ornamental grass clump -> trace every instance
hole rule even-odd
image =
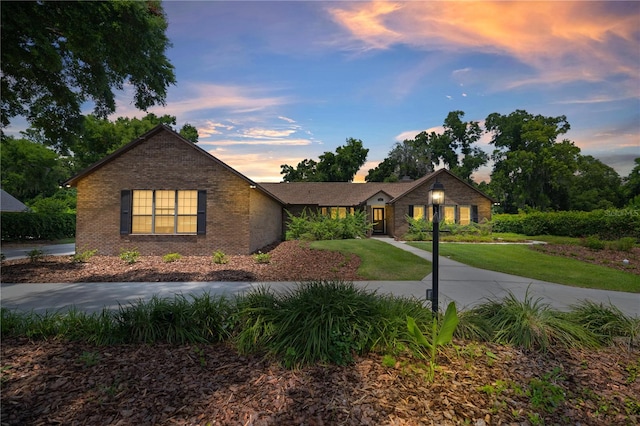
[[[298,284],[296,288],[280,293],[274,293],[263,287],[237,299],[238,319],[236,323],[239,331],[235,338],[236,346],[241,353],[264,352],[281,359],[286,367],[292,368],[317,363],[329,363],[344,365],[353,362],[355,354],[363,354],[371,350],[389,351],[410,337],[406,327],[406,316],[412,314],[423,320],[429,311],[418,302],[398,299],[357,288],[354,284],[340,281],[312,281]]]
[[[471,315],[477,315],[482,318],[475,323],[482,322],[491,330],[492,340],[498,343],[517,346],[526,349],[539,350],[544,352],[554,345],[558,345],[569,348],[580,347],[599,347],[599,341],[595,334],[578,323],[565,313],[554,310],[540,298],[534,300],[527,291],[523,300],[519,300],[511,291],[504,299],[497,301],[489,301],[473,309]]]
[[[585,300],[579,304],[573,306],[568,316],[573,321],[581,325],[596,335],[603,344],[610,344],[616,340],[626,340],[629,346],[640,344],[640,318],[626,315],[617,307],[610,303],[606,305]]]
[[[176,295],[173,300],[154,296],[148,301],[143,301],[125,306],[120,305],[119,310],[116,315],[116,320],[120,327],[119,332],[126,343],[147,343],[164,342],[174,344],[214,342],[226,339],[229,335],[231,326],[228,322],[232,309],[231,305],[226,298],[215,298],[206,294],[198,297],[192,296],[192,303],[184,295]]]

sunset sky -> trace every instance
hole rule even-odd
[[[200,146],[255,181],[280,181],[280,164],[296,165],[305,158],[316,159],[325,151],[334,152],[349,137],[361,139],[370,152],[359,179],[385,158],[395,142],[412,137],[424,129],[438,130],[449,111],[464,110],[466,119],[483,122],[490,113],[508,114],[518,109],[547,116],[566,115],[572,130],[565,136],[582,149],[582,153],[596,156],[626,177],[640,153],[640,2],[551,1],[547,2],[495,2],[411,1],[407,2],[235,1],[163,1],[169,25],[167,34],[174,46],[167,53],[176,70],[177,84],[169,89],[166,107],[149,109],[153,113],[176,115],[179,127],[188,121],[200,131]],[[132,107],[130,98],[120,95],[117,116],[145,116]],[[489,169],[476,173],[476,181],[488,178]],[[490,153],[487,135],[481,146]]]

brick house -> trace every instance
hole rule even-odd
[[[77,187],[77,215],[76,250],[98,249],[100,254],[115,255],[122,249],[138,249],[142,255],[162,255],[175,252],[185,255],[210,255],[218,249],[228,254],[248,254],[280,239],[283,234],[281,216],[282,202],[264,191],[260,186],[164,125],[159,125],[144,135],[119,149],[69,180],[65,184]]]
[[[373,225],[373,233],[401,238],[408,230],[407,216],[432,220],[432,206],[428,205],[428,194],[432,184],[438,180],[446,189],[445,204],[441,206],[441,216],[445,221],[466,224],[490,220],[493,200],[444,168],[414,181],[405,181],[389,183],[305,182],[283,183],[264,183],[260,185],[269,192],[285,202],[283,221],[287,219],[286,210],[295,215],[300,213],[305,209],[309,209],[327,214],[342,215],[357,210],[365,210]]]
[[[228,254],[250,254],[283,238],[288,212],[296,214],[307,208],[330,214],[344,214],[357,209],[366,211],[374,226],[373,232],[400,238],[408,229],[406,216],[430,218],[431,207],[427,205],[429,187],[436,179],[446,187],[446,204],[441,208],[444,219],[459,223],[480,222],[491,218],[491,199],[444,169],[410,182],[360,184],[337,182],[257,183],[249,179],[164,125],[159,125],[144,135],[124,146],[67,181],[65,185],[77,187],[77,216],[76,247],[78,251],[94,249],[105,255],[116,255],[123,249],[137,249],[144,255],[162,255],[175,252],[185,255],[210,255],[218,249]]]

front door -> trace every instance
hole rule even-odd
[[[372,210],[373,234],[385,234],[386,229],[385,224],[385,207],[373,207]]]

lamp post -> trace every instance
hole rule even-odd
[[[432,185],[429,191],[429,202],[432,206],[433,210],[433,234],[432,249],[433,261],[431,302],[434,315],[438,313],[439,304],[438,293],[439,267],[439,233],[440,211],[440,205],[444,203],[445,193],[443,184],[436,180]]]

